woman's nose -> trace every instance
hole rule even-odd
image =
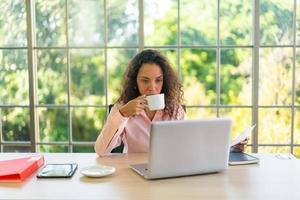
[[[156,88],[156,83],[155,82],[151,82],[150,87],[150,88],[153,92]]]

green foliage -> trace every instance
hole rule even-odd
[[[234,120],[232,137],[234,137],[252,122],[252,108],[238,108],[238,106],[252,105],[252,48],[223,48],[222,45],[252,45],[253,25],[252,27],[253,1],[220,0],[220,30],[219,41],[217,41],[217,1],[204,0],[200,1],[180,0],[180,17],[178,19],[177,2],[173,0],[165,1],[145,1],[145,44],[153,46],[171,45],[169,49],[156,48],[167,56],[175,68],[180,67],[181,78],[185,93],[184,97],[188,115],[190,119],[216,116],[217,90],[217,74],[220,74],[220,101],[222,105],[235,105],[235,108],[220,108],[220,116],[230,116]],[[74,141],[95,141],[104,123],[106,116],[106,109],[102,106],[116,102],[122,87],[122,79],[130,58],[137,53],[137,48],[120,48],[125,45],[138,45],[138,1],[107,1],[108,33],[107,31],[108,49],[104,50],[83,48],[66,50],[62,48],[37,49],[37,86],[40,141],[45,142],[55,141],[68,142],[70,132]],[[102,47],[104,43],[104,14],[102,9],[103,3],[96,1],[84,2],[77,0],[68,0],[68,17],[65,12],[65,0],[56,0],[52,1],[36,0],[36,35],[38,47],[66,47],[68,37],[70,46],[91,46]],[[25,105],[25,108],[1,109],[3,139],[9,141],[29,141],[29,104],[27,50],[18,50],[2,49],[0,53],[0,104]],[[291,105],[292,71],[293,55],[290,48],[265,48],[260,50],[259,83],[259,105]],[[291,44],[292,35],[292,20],[293,14],[292,1],[268,0],[260,0],[260,27],[261,43],[266,45]],[[13,46],[22,47],[27,45],[26,36],[26,22],[25,1],[19,0],[14,1],[2,0],[0,6],[5,12],[0,13],[0,47]],[[259,143],[289,143],[291,136],[291,109],[259,109]],[[46,152],[68,152],[68,145],[41,145],[40,150]],[[300,67],[296,67],[295,104],[300,105]],[[296,144],[300,144],[300,112],[296,109],[294,123]],[[181,48],[179,53],[176,45],[215,45],[220,44],[222,48],[218,49],[209,46],[205,48]],[[93,146],[74,145],[74,152],[93,152]],[[260,148],[261,151],[272,152],[288,152],[290,148],[275,148]],[[220,57],[219,72],[216,64],[218,53]],[[43,104],[52,104],[57,107],[43,108]],[[296,63],[299,63],[299,52],[297,51]],[[181,32],[177,33],[179,19]],[[68,87],[70,91],[70,99],[67,98]],[[295,149],[296,154],[300,155],[300,149]],[[27,151],[28,149],[16,149],[18,151]],[[200,106],[209,106],[205,108],[193,107]],[[8,151],[14,151],[10,148],[4,148]],[[70,69],[66,68],[69,61]],[[119,48],[112,48],[113,44]]]
[[[122,45],[138,45],[138,11],[137,13],[138,5],[138,1],[133,0],[129,1],[109,0],[111,1],[107,1],[108,10],[108,45],[116,45],[118,46]]]
[[[64,12],[65,2],[64,0],[53,0],[51,1],[37,0],[35,5],[36,7],[35,14],[36,12],[36,30],[37,46],[65,46],[66,44],[66,37],[65,17],[66,17]]]
[[[289,0],[290,1],[272,0],[262,0],[260,4],[260,28],[261,44],[266,45],[292,44],[293,10],[293,1]]]
[[[215,62],[216,58],[216,54],[215,50],[205,49],[194,49],[188,50],[189,49],[182,51],[182,57],[185,59],[182,59],[182,68],[183,84],[185,88],[185,98],[188,105],[195,105],[208,104],[208,105],[216,103],[216,96],[215,92],[216,86],[216,64]],[[196,93],[200,94],[198,100],[197,97],[193,97],[196,91]],[[198,91],[193,90],[197,84],[198,88]]]
[[[65,50],[56,50],[50,49],[52,50],[42,50],[38,51],[38,56],[37,54],[38,61],[37,66],[38,64],[38,73],[37,77],[38,81],[38,96],[39,104],[66,104],[67,102],[67,58]]]
[[[0,3],[1,12],[0,13],[0,45],[3,46],[10,46],[19,47],[19,46],[23,47],[27,45],[26,34],[26,16],[25,1],[23,0],[1,0]]]
[[[3,140],[6,141],[28,141],[30,140],[29,119],[29,109],[27,108],[12,108],[4,109],[4,108],[0,110],[0,114],[2,122]]]
[[[57,141],[68,141],[68,123],[67,118],[68,120],[67,113],[67,109],[48,109],[40,108],[39,111],[39,121],[40,135],[40,139],[42,142]]]
[[[102,105],[105,104],[105,71],[103,51],[81,50],[74,51],[71,52],[71,97],[71,103],[74,104]]]
[[[89,108],[74,108],[72,111],[72,126],[73,140],[76,141],[95,141],[104,123],[104,119],[106,118],[106,110],[104,109],[96,109],[91,107]]]

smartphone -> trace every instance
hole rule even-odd
[[[76,170],[77,170],[78,166],[76,163],[69,163],[67,164],[47,164],[41,169],[37,175],[38,178],[67,178],[72,177]]]

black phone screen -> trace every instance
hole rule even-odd
[[[69,164],[48,164],[43,167],[39,172],[37,175],[38,178],[63,178],[72,177],[72,176],[75,172],[77,168],[77,164],[75,163],[71,163]]]

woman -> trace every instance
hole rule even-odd
[[[102,130],[95,143],[95,150],[98,155],[104,156],[110,153],[112,149],[118,146],[123,142],[124,144],[124,152],[132,153],[135,152],[148,152],[149,147],[150,127],[152,121],[173,120],[180,120],[185,118],[185,112],[181,105],[183,95],[182,86],[178,78],[167,59],[155,50],[148,49],[137,54],[130,62],[124,77],[124,87],[118,100],[112,109]],[[165,100],[165,108],[162,110],[150,111],[147,106],[146,96],[149,95],[159,94],[164,92]]]
[[[124,87],[118,100],[112,109],[102,130],[95,143],[95,150],[98,155],[103,156],[108,155],[112,150],[123,142],[124,144],[124,152],[132,153],[137,152],[148,152],[149,146],[150,131],[151,121],[173,120],[181,120],[185,118],[185,112],[181,105],[183,97],[182,85],[167,59],[155,50],[148,49],[137,54],[130,62],[124,77]],[[164,92],[165,98],[165,108],[162,110],[150,111],[147,106],[146,96],[149,95],[159,94]],[[237,145],[232,149],[235,151],[244,151],[247,143],[247,140]]]

